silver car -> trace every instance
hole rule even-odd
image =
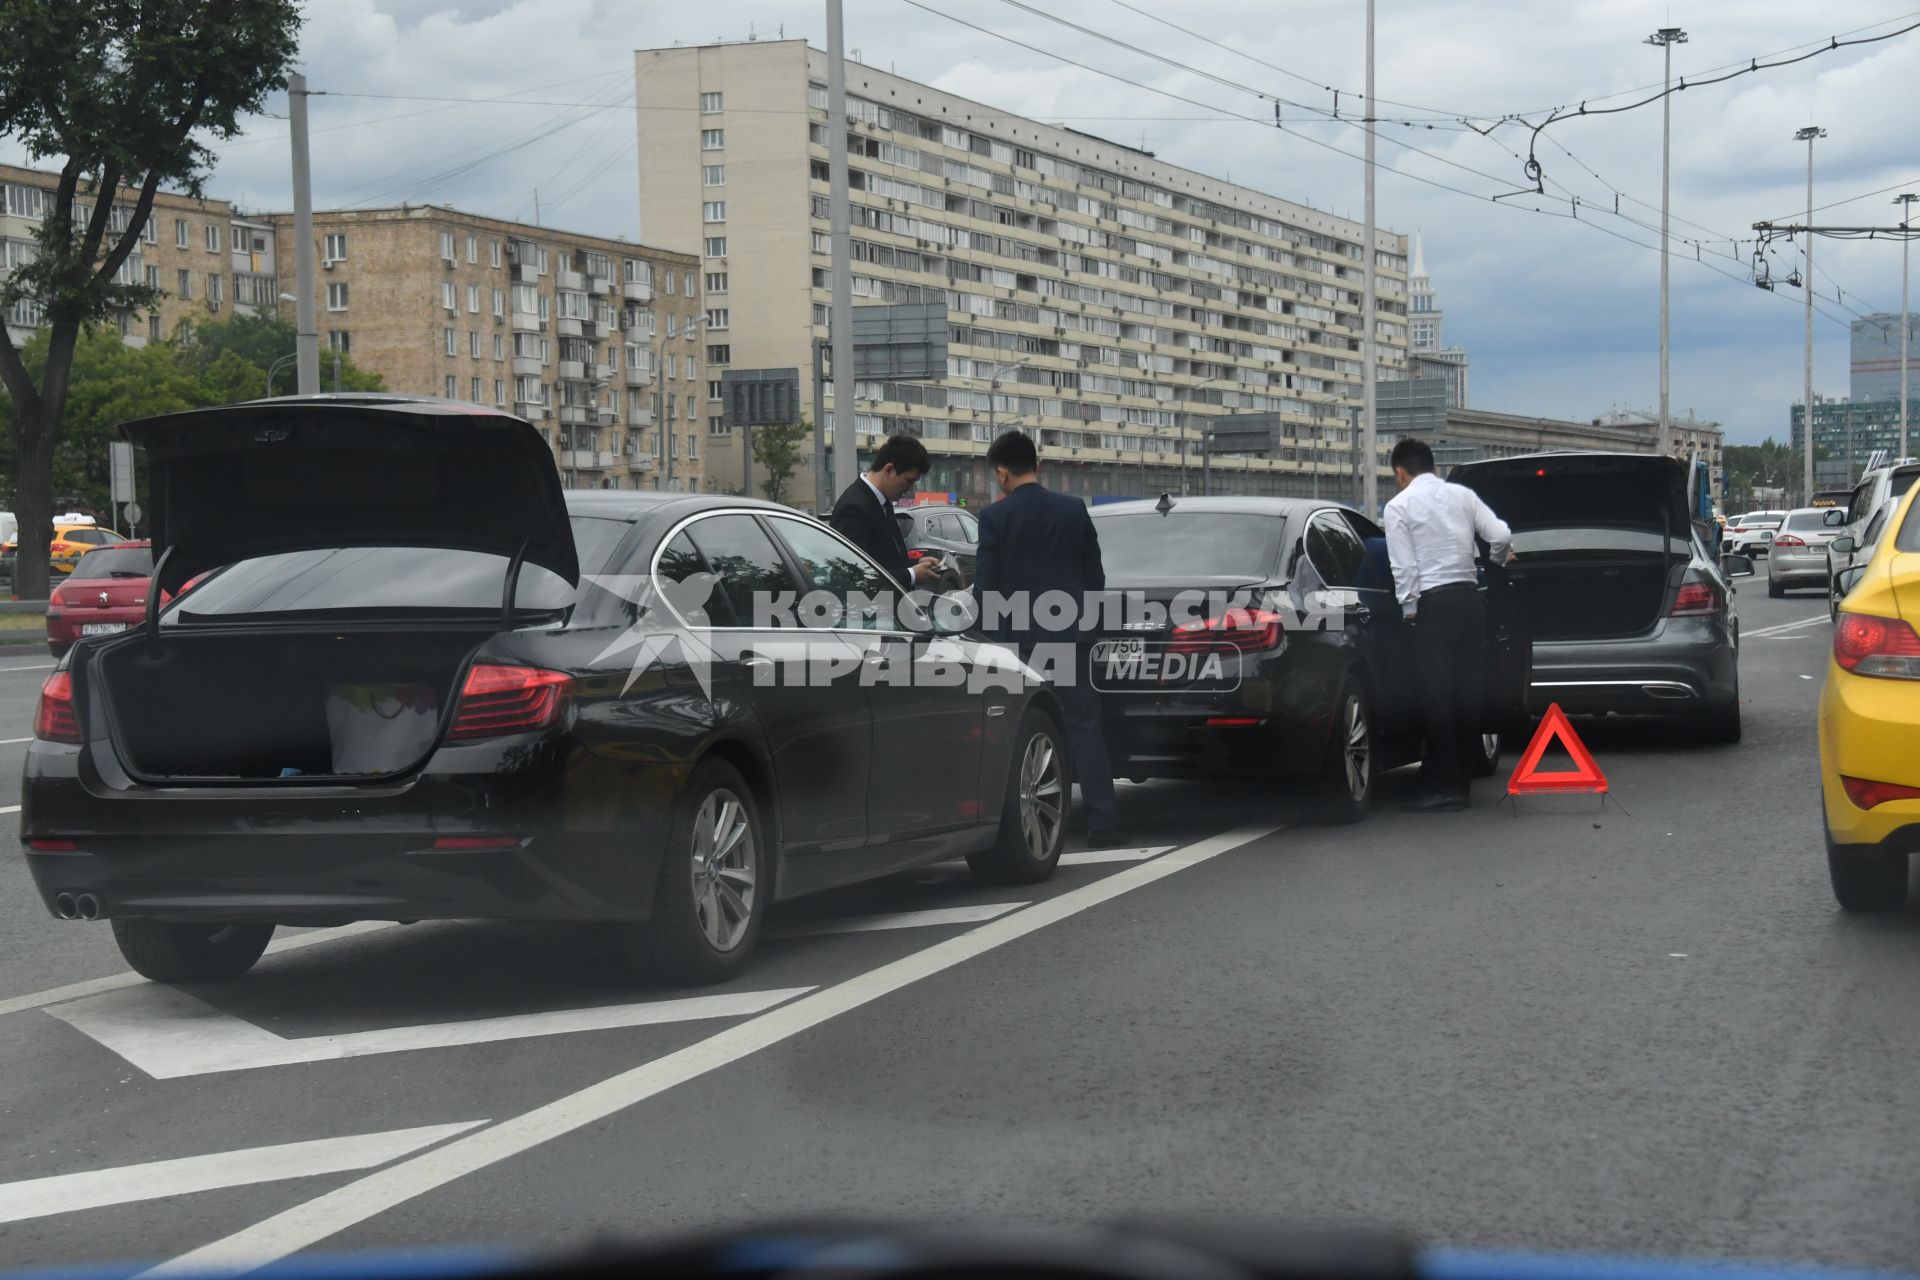
[[[1839,532],[1846,519],[1845,510],[1835,507],[1806,507],[1790,511],[1773,537],[1768,562],[1768,589],[1770,597],[1778,598],[1794,587],[1827,587],[1829,582],[1828,544]]]

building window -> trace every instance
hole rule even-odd
[[[688,270],[683,273],[684,293],[690,298],[695,296],[694,271]]]
[[[483,403],[483,380],[477,376],[470,379],[471,401],[476,404]]]
[[[343,353],[350,353],[350,335],[348,331],[340,330],[330,330],[327,336],[329,349]]]
[[[219,252],[221,248],[221,240],[220,229],[217,224],[208,224],[205,229],[206,249],[210,252]]]
[[[144,277],[146,286],[158,290],[160,281],[159,269],[156,265],[147,264],[144,269]]]
[[[690,382],[696,379],[695,358],[687,355],[683,360],[683,378]]]
[[[480,312],[480,286],[472,284],[467,286],[467,308],[469,313],[476,314]]]
[[[724,129],[708,129],[702,131],[702,149],[708,151],[715,151],[724,149]]]
[[[716,436],[728,434],[726,423],[723,416],[710,416],[707,421],[709,436]]]
[[[182,219],[176,219],[176,247],[182,249],[188,248],[190,244],[190,232],[188,220]],[[10,188],[10,193],[14,189]]]
[[[499,406],[505,406],[505,380],[495,379],[493,383],[494,395],[494,405]]]
[[[493,268],[499,268],[502,264],[502,249],[500,240],[492,240],[490,244],[490,263]]]
[[[700,96],[700,110],[702,114],[711,114],[720,113],[723,109],[723,94],[719,92],[703,92]]]
[[[725,185],[725,165],[705,165],[702,170],[702,185],[708,187],[719,187]]]
[[[503,335],[497,333],[493,335],[493,357],[495,361],[500,361],[504,359],[504,344]]]
[[[217,273],[209,273],[207,279],[207,301],[210,309],[218,311],[224,303],[223,277]]]
[[[727,254],[727,238],[723,236],[705,237],[705,247],[704,256],[711,258],[724,258]]]
[[[666,317],[667,327],[667,336],[670,338],[677,336],[677,331],[678,317],[675,313],[669,312]]]
[[[706,314],[706,327],[710,331],[729,329],[729,309],[707,309]]]
[[[667,294],[672,295],[676,294],[677,290],[677,277],[675,273],[671,271],[664,272],[664,281]]]
[[[720,401],[723,397],[723,384],[721,380],[709,379],[707,383],[707,394],[710,401]]]
[[[689,435],[686,439],[686,452],[688,460],[697,460],[698,456],[698,435]]]
[[[704,276],[704,283],[705,291],[709,294],[728,292],[728,272],[707,272]]]
[[[492,291],[492,312],[497,319],[504,316],[505,295],[503,290],[495,287]]]
[[[444,355],[453,356],[457,353],[456,340],[456,331],[451,327],[443,329],[443,335]]]
[[[349,297],[349,288],[345,282],[327,284],[327,308],[331,311],[340,311],[347,309]]]
[[[176,296],[182,300],[188,300],[192,298],[191,287],[191,272],[186,269],[178,269],[177,274],[177,281]]]
[[[726,220],[726,203],[722,201],[710,201],[703,204],[703,220],[707,223],[718,223]]]
[[[468,234],[465,240],[466,255],[466,263],[472,264],[477,263],[478,240],[476,236]],[[477,402],[479,398],[476,390],[475,398]]]
[[[477,331],[469,330],[469,353],[471,358],[477,359],[481,358],[483,353],[482,342],[482,335]]]
[[[441,231],[439,235],[440,245],[440,255],[445,262],[455,262],[455,249],[454,234],[450,231]]]
[[[441,304],[447,312],[452,313],[457,311],[456,287],[452,281],[443,281],[441,285]]]
[[[329,233],[324,236],[323,249],[323,261],[328,262],[344,261],[347,256],[347,237],[345,233]]]
[[[157,342],[161,340],[160,318],[158,314],[150,314],[147,318],[149,342]]]
[[[730,362],[730,344],[720,344],[718,345],[709,345],[707,349],[707,361],[709,365],[720,364],[726,364]]]
[[[453,375],[446,375],[444,382],[444,398],[450,400],[457,399],[457,378]]]

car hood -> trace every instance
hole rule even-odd
[[[580,572],[559,479],[548,446],[528,423],[491,410],[445,402],[339,401],[254,402],[168,415],[123,424],[121,434],[150,457],[152,542],[157,563],[165,555],[161,587],[174,593],[196,574],[247,558],[321,548],[388,545],[437,547],[512,556],[524,547],[525,559],[577,584]]]
[[[1647,454],[1595,453],[1549,453],[1461,464],[1452,469],[1448,480],[1471,487],[1513,531],[1565,528],[1635,528],[1676,536],[1683,534],[1689,524],[1686,465],[1677,459]]]

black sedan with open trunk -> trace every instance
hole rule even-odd
[[[31,873],[48,910],[65,919],[108,919],[130,965],[158,981],[236,977],[257,960],[276,925],[333,925],[364,919],[479,918],[610,922],[652,970],[683,981],[720,980],[745,963],[771,902],[928,862],[964,856],[984,879],[1027,883],[1050,875],[1062,850],[1069,773],[1055,695],[1008,652],[918,617],[863,607],[890,590],[879,568],[823,524],[774,504],[708,496],[562,492],[547,445],[525,421],[476,407],[394,397],[328,396],[255,402],[134,422],[122,430],[150,458],[155,575],[143,626],[76,647],[45,684],[25,769],[21,823]],[[763,606],[798,597],[827,602],[828,624],[799,634]],[[932,669],[989,679],[920,679]]]

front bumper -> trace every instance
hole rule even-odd
[[[1920,849],[1920,799],[1892,801],[1863,811],[1848,798],[1840,782],[1842,775],[1879,781],[1920,785],[1920,682],[1857,676],[1840,669],[1829,656],[1828,673],[1819,705],[1818,728],[1823,808],[1827,830],[1834,846],[1888,851]]]
[[[1690,715],[1733,700],[1737,687],[1737,652],[1723,620],[1703,618],[1668,618],[1649,636],[1605,641],[1534,641],[1529,710],[1536,714],[1556,703],[1569,714],[1625,714]]]

